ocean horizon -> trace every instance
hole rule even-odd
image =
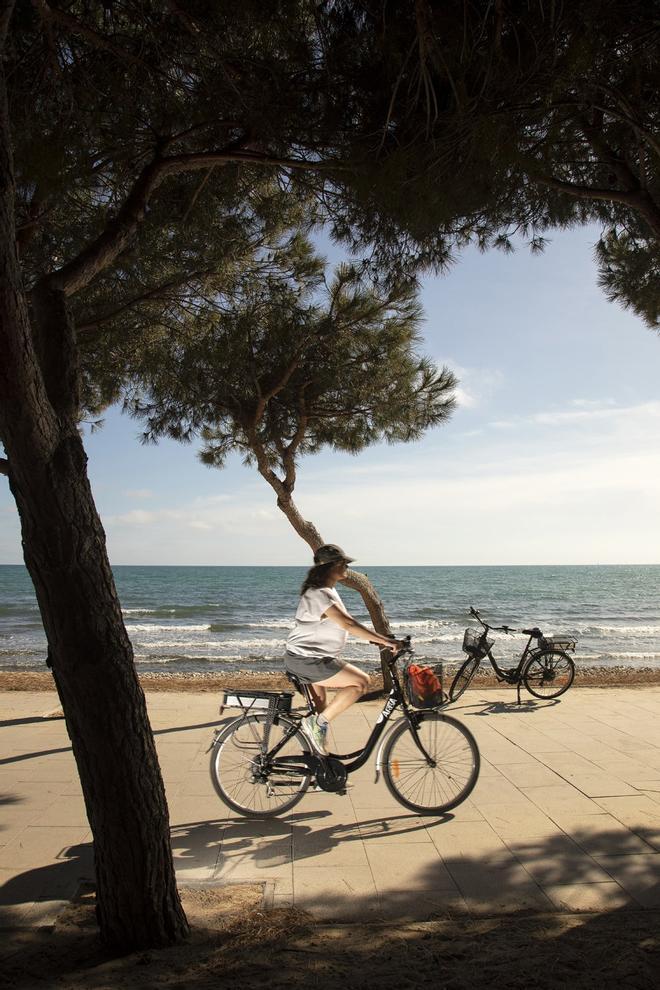
[[[518,627],[537,624],[545,633],[577,639],[576,662],[585,666],[660,668],[660,565],[613,565],[478,565],[362,566],[382,599],[396,635],[410,634],[420,656],[456,663],[462,659],[461,646],[465,628],[474,624],[468,613],[472,605],[490,622]],[[113,570],[127,631],[133,645],[137,669],[143,672],[204,673],[244,670],[259,672],[278,670],[306,568],[293,565],[201,565],[116,565]],[[45,666],[46,641],[32,585],[25,566],[0,564],[0,670],[40,670]],[[380,665],[376,648],[351,638],[344,656],[373,671]],[[515,657],[526,637],[497,635],[494,654],[506,661]],[[362,622],[370,623],[359,593],[337,586],[349,611]]]

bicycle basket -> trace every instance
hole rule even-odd
[[[436,708],[446,701],[446,696],[443,691],[443,663],[432,665],[410,662],[404,669],[404,687],[407,700],[412,707],[422,709]]]
[[[575,640],[540,637],[539,647],[544,650],[554,650],[574,652],[577,644]]]
[[[493,641],[488,639],[486,632],[480,633],[471,628],[466,628],[462,648],[464,652],[473,657],[481,659],[486,656],[493,645]]]

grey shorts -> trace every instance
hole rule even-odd
[[[343,669],[346,665],[346,661],[332,657],[302,657],[286,652],[284,659],[285,669],[300,679],[303,683],[312,684],[329,679]]]

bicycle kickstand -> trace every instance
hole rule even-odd
[[[520,705],[521,703],[520,689],[521,685],[519,680],[516,685],[517,689],[517,704]]]

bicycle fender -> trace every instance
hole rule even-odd
[[[378,782],[381,769],[381,763],[383,750],[389,737],[394,730],[403,719],[397,719],[385,732],[381,740],[377,751],[374,783]]]

